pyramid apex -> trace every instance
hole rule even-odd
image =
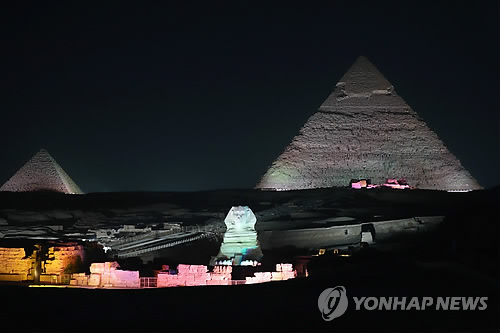
[[[365,56],[359,56],[340,80],[334,90],[320,107],[316,114],[312,115],[282,154],[275,160],[256,187],[264,189],[287,190],[349,186],[351,179],[370,178],[374,184],[385,184],[388,178],[404,178],[416,188],[442,190],[473,190],[482,188],[439,138],[394,90],[391,84]]]
[[[372,62],[371,61],[367,56],[361,55],[354,60],[354,61],[346,73],[350,71],[353,67],[355,68],[361,66],[368,66],[373,67],[376,69]]]
[[[359,56],[335,86],[340,89],[342,94],[351,97],[366,97],[375,94],[390,94],[393,90],[393,86],[374,65],[366,56]]]
[[[37,153],[32,156],[32,159],[40,159],[54,160],[54,159],[50,153],[45,149],[41,148]]]
[[[368,57],[363,55],[361,55],[355,60],[358,61],[369,61]]]

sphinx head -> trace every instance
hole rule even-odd
[[[241,231],[255,231],[254,227],[256,222],[256,218],[254,214],[251,209],[247,206],[233,206],[226,217],[224,221],[228,230]]]

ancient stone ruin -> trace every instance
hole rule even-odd
[[[257,240],[257,234],[255,230],[256,217],[250,208],[246,206],[233,206],[225,218],[226,230],[224,235],[224,239],[217,257],[217,260],[232,259],[234,264],[238,265],[244,260],[259,260],[263,255]]]
[[[92,263],[90,267],[90,275],[86,275],[85,273],[78,273],[72,274],[72,278],[70,281],[70,285],[77,286],[85,286],[105,288],[139,288],[140,284],[139,271],[118,270],[119,266],[117,262],[106,262],[104,263]]]
[[[276,271],[272,272],[255,272],[253,277],[246,277],[246,284],[263,283],[273,281],[279,281],[284,280],[293,279],[297,277],[297,271],[293,269],[292,264],[280,263],[282,264],[276,264]]]
[[[54,246],[48,248],[48,253],[47,260],[42,262],[42,270],[45,274],[50,275],[60,275],[65,273],[65,271],[70,270],[69,267],[72,266],[76,269],[77,263],[83,261],[84,257],[84,250],[82,245],[75,244],[72,246],[68,242],[68,245],[60,246]]]
[[[31,278],[32,270],[34,266],[35,260],[31,257],[26,255],[24,248],[0,248],[0,281],[23,281],[27,280]]]
[[[157,287],[193,286],[212,285],[231,285],[231,278],[232,266],[215,266],[213,272],[209,272],[207,266],[201,265],[191,265],[179,264],[176,273],[172,274],[168,271],[159,272],[157,276]]]
[[[38,244],[33,247],[32,251],[27,251],[23,248],[4,248],[0,247],[0,281],[32,281],[38,279],[40,283],[61,283],[64,273],[70,273],[78,269],[77,264],[83,260],[84,254],[83,246],[69,242],[54,246],[51,246],[46,249],[46,256],[39,254],[42,252],[42,246]],[[39,264],[37,269],[37,263]]]
[[[186,265],[182,264],[178,265],[177,272],[173,273],[166,271],[159,272],[157,276],[157,287],[197,286],[214,285],[252,284],[293,279],[297,277],[297,271],[293,269],[293,265],[288,263],[276,264],[276,271],[272,272],[264,271],[253,272],[253,276],[247,276],[244,281],[232,280],[232,266],[215,265],[212,272],[209,272],[208,267],[203,265]]]
[[[374,66],[366,57],[359,57],[337,84],[333,92],[320,107],[317,113],[310,117],[299,133],[270,167],[256,187],[262,189],[289,190],[349,186],[351,179],[370,179],[375,184],[384,184],[387,179],[405,179],[409,185],[423,189],[448,190],[474,190],[482,188],[477,182],[446,147],[438,137],[396,92],[391,84]]]
[[[223,286],[262,283],[274,281],[281,281],[297,278],[297,271],[293,269],[293,264],[285,263],[276,264],[276,271],[272,272],[264,271],[255,271],[252,276],[248,276],[243,280],[232,280],[232,266],[224,266],[220,265],[214,266],[211,273],[206,265],[193,265],[179,264],[176,270],[172,270],[168,269],[156,272],[156,278],[148,277],[140,277],[138,271],[118,270],[119,266],[117,262],[106,262],[104,263],[92,263],[90,267],[90,275],[83,273],[75,273],[71,275],[70,285],[75,287],[94,288],[155,288],[190,286],[212,286],[214,285]],[[146,286],[140,281],[155,281],[152,285]]]
[[[80,194],[84,193],[80,189],[46,150],[42,149],[36,154],[0,188],[0,191],[22,192],[35,191],[54,191],[69,194]]]

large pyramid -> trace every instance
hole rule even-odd
[[[80,194],[84,193],[80,189],[46,150],[42,149],[36,154],[1,187],[0,191],[22,192],[27,191],[51,191],[62,192],[68,194]]]
[[[337,84],[335,89],[314,115],[310,117],[299,133],[272,165],[255,188],[263,188],[285,190],[348,186],[351,179],[371,179],[373,184],[382,184],[389,178],[406,179],[409,185],[424,189],[449,190],[473,190],[482,188],[464,168],[456,157],[450,153],[441,140],[395,91],[392,85],[374,66],[366,57],[359,57]]]

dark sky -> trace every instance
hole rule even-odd
[[[499,51],[498,1],[413,1],[391,2],[331,1],[329,5],[311,7],[290,5],[284,2],[274,7],[258,5],[254,2],[168,2],[162,7],[139,1],[136,7],[104,1],[108,7],[40,6],[39,0],[36,6],[1,8],[1,86],[0,183],[4,182],[40,148],[46,148],[85,192],[134,190],[175,191],[253,187],[260,177],[329,94],[335,84],[359,55],[366,55],[392,83],[397,91],[440,137],[482,186],[489,187],[499,184]]]

